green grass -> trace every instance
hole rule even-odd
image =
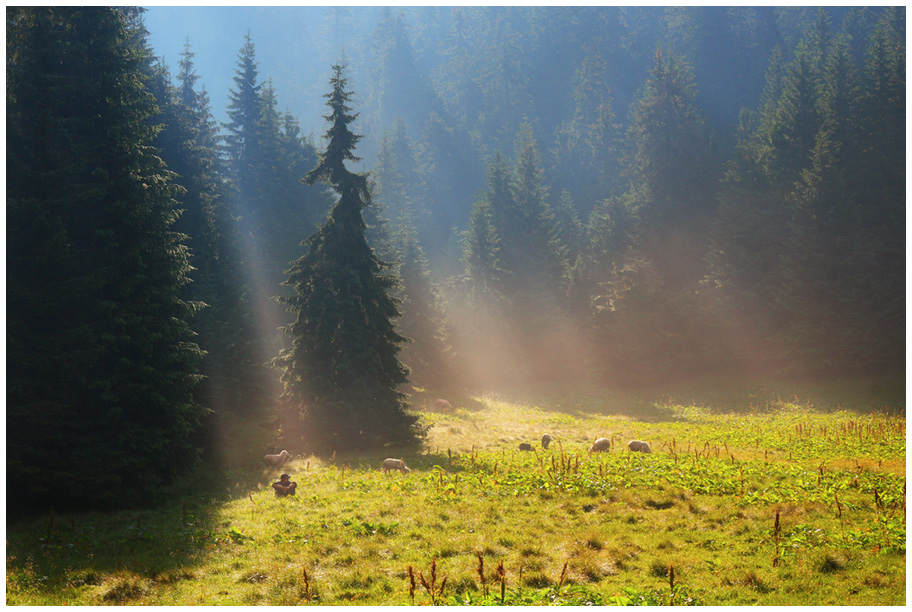
[[[881,412],[863,413],[759,397],[724,405],[724,401],[648,403],[582,390],[569,399],[555,393],[511,401],[485,396],[455,401],[453,414],[421,413],[431,426],[427,447],[420,453],[403,455],[412,473],[382,475],[379,462],[400,452],[298,459],[284,467],[299,484],[297,498],[276,499],[268,485],[278,474],[271,471],[240,472],[225,490],[183,495],[155,510],[39,517],[7,526],[7,603],[13,605],[229,605],[514,604],[899,605],[905,604],[905,418]],[[610,437],[615,445],[610,453],[586,455],[593,438]],[[630,454],[624,445],[633,437],[651,442],[652,455]],[[557,440],[546,452],[538,440],[547,431]],[[516,451],[520,442],[534,443],[535,453]]]

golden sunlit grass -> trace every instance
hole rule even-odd
[[[259,470],[223,493],[186,495],[156,510],[39,518],[8,529],[7,604],[157,605],[438,604],[658,603],[732,605],[897,605],[905,602],[905,419],[884,414],[822,413],[808,406],[780,403],[747,413],[713,412],[699,405],[622,403],[582,391],[569,402],[557,396],[515,399],[499,397],[452,398],[453,410],[445,414],[421,412],[432,428],[424,451],[297,458],[283,467],[299,484],[296,498],[276,499],[268,485],[279,472]],[[413,472],[384,475],[378,467],[385,456],[403,457]],[[651,441],[653,455],[629,454],[625,443],[633,438]],[[610,453],[586,455],[595,437],[609,437],[615,445]],[[548,451],[539,446],[543,432],[556,439]],[[532,443],[535,452],[519,452],[520,442]]]

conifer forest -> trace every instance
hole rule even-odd
[[[662,391],[678,383],[773,379],[853,380],[902,390],[905,383],[906,7],[513,7],[276,7],[246,10],[259,16],[231,44],[231,56],[214,56],[209,37],[194,38],[193,20],[152,18],[168,8],[8,6],[6,10],[7,139],[6,396],[8,509],[105,509],[153,504],[171,484],[202,468],[261,462],[264,453],[286,449],[298,455],[420,447],[427,433],[418,409],[439,396],[557,384]],[[164,22],[181,42],[179,54],[164,56],[154,43]]]

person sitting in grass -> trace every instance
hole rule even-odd
[[[296,489],[297,483],[290,480],[289,474],[284,473],[280,475],[280,480],[272,484],[272,486],[275,490],[277,497],[294,496],[296,493]]]

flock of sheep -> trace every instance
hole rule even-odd
[[[406,474],[411,471],[402,459],[388,458],[383,461],[381,468],[386,475],[394,469]],[[282,466],[291,457],[287,450],[282,450],[279,454],[265,454],[264,463],[270,467]],[[596,438],[588,451],[589,455],[596,452],[609,452],[612,444],[608,438]],[[628,442],[628,448],[630,452],[652,453],[649,442],[637,440],[632,440]],[[447,412],[453,408],[447,400],[439,399],[434,402],[434,409],[443,412]],[[546,433],[541,437],[541,445],[546,451],[553,440],[552,436]],[[519,443],[519,451],[534,451],[533,445],[527,443]]]
[[[411,471],[402,459],[388,458],[382,462],[381,470],[386,474],[393,470],[397,470],[406,475]],[[268,454],[264,457],[264,461],[267,466],[274,467],[284,464],[291,456],[286,449],[277,454]],[[609,452],[612,444],[608,438],[597,438],[588,450],[589,455],[596,452]],[[637,440],[632,440],[628,442],[628,448],[630,452],[652,453],[649,442]],[[542,446],[546,451],[553,439],[547,432],[541,439]],[[526,443],[522,443],[518,446],[520,451],[534,451],[533,445]]]
[[[608,438],[597,438],[588,450],[589,455],[596,452],[609,452],[612,444]],[[631,440],[628,444],[628,449],[632,452],[652,453],[650,446],[647,442],[636,440]],[[543,434],[541,441],[542,447],[547,450],[553,439],[549,434]],[[520,451],[534,451],[532,445],[527,443],[522,443],[518,446]]]
[[[402,459],[388,458],[383,461],[381,469],[387,474],[392,470],[398,470],[405,474],[409,473],[410,470]],[[609,438],[599,438],[594,441],[592,445],[588,450],[589,455],[595,452],[606,452],[610,451],[611,444]],[[652,451],[648,442],[637,440],[631,440],[628,444],[628,449],[632,452],[651,453]],[[553,439],[549,434],[544,434],[541,439],[541,445],[546,451]],[[535,451],[530,443],[522,443],[518,446],[520,451]]]

